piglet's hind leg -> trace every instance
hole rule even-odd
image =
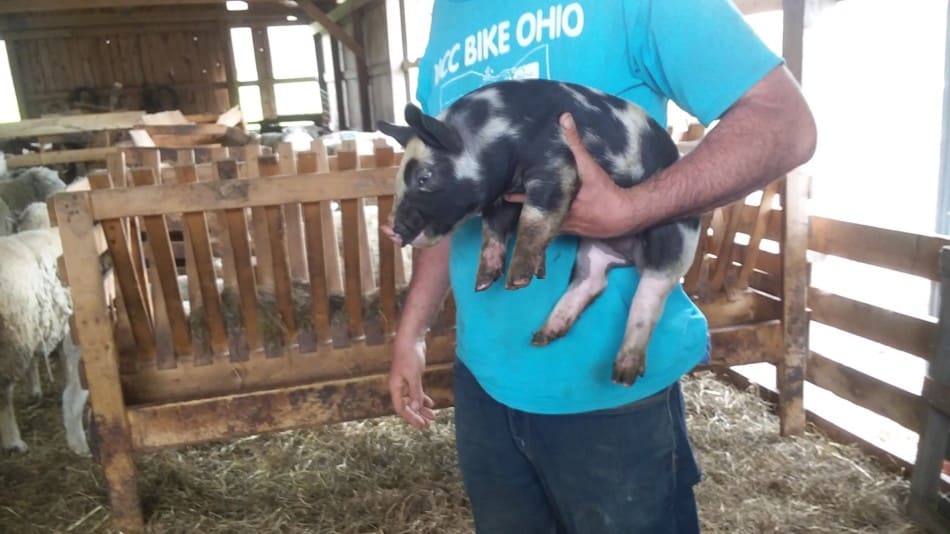
[[[627,385],[632,385],[636,379],[644,374],[646,366],[646,349],[653,331],[663,310],[666,300],[680,278],[653,271],[644,271],[640,280],[629,311],[624,340],[614,366],[613,381]]]
[[[611,267],[628,263],[624,258],[602,242],[585,239],[580,242],[569,287],[549,315],[543,327],[534,334],[531,344],[543,346],[565,335],[580,315],[603,290],[607,284],[607,273]]]

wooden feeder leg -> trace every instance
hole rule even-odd
[[[97,254],[94,223],[89,202],[89,191],[57,194],[54,201],[74,311],[74,331],[81,347],[95,426],[94,443],[108,484],[110,502],[116,528],[127,533],[143,531],[143,523],[135,478],[130,431],[126,416],[118,365],[118,356],[112,324],[106,303]]]
[[[777,381],[779,401],[780,433],[784,436],[802,434],[805,429],[805,413],[803,403],[805,364],[809,350],[809,319],[806,309],[807,288],[808,283],[806,253],[808,244],[808,222],[806,209],[807,181],[806,176],[800,173],[791,173],[785,178],[783,199],[782,274],[782,316],[784,347],[784,356],[777,366]]]
[[[116,529],[124,533],[130,533],[143,532],[144,524],[138,492],[135,468],[130,448],[115,451],[116,447],[109,446],[105,441],[116,436],[107,436],[102,436],[100,455],[100,460],[107,483],[110,507],[113,518],[113,524]],[[130,444],[130,436],[126,435],[121,441]]]

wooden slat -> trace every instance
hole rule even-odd
[[[157,362],[160,367],[166,368],[175,362],[175,352],[171,322],[165,310],[166,306],[160,279],[151,247],[147,245],[148,234],[143,218],[137,218],[138,222],[136,232],[139,239],[140,253],[142,260],[142,269],[145,275],[146,284],[145,288],[149,294],[153,324],[153,329],[155,333]],[[161,165],[160,154],[156,149],[139,150],[138,157],[138,166],[149,169],[155,174]],[[127,174],[127,185],[136,186],[131,174]]]
[[[374,144],[373,165],[360,165],[366,167],[371,166],[379,168],[397,166],[397,159],[394,151],[384,139],[375,139]],[[408,280],[404,258],[400,248],[394,243],[389,243],[393,250],[394,266],[395,287],[403,287],[407,284]],[[378,226],[380,230],[388,222],[389,214],[392,210],[392,202],[389,203],[389,208],[384,214],[382,203],[382,197],[380,197],[379,215]],[[384,242],[382,233],[379,239],[380,244]],[[380,263],[382,263],[383,254],[380,254]],[[380,267],[382,273],[382,264]]]
[[[714,328],[710,330],[712,352],[711,357],[711,366],[729,366],[765,362],[774,363],[781,360],[783,352],[782,335],[782,328],[780,320],[774,320],[761,323],[746,325]]]
[[[165,217],[161,215],[143,217],[143,224],[148,234],[148,240],[157,275],[165,310],[171,329],[173,345],[176,355],[191,354],[191,339],[190,330],[184,312],[176,274],[176,269]],[[149,186],[155,184],[155,174],[152,169],[133,169],[131,174],[133,183],[137,186]],[[160,358],[157,364],[163,368],[175,366],[175,361],[164,361]],[[155,310],[156,315],[160,312]]]
[[[139,221],[134,217],[124,218],[123,226],[128,240],[128,246],[136,278],[139,284],[144,300],[145,310],[149,323],[152,323],[152,312],[153,306],[151,294],[150,283],[146,275],[145,259],[143,251]],[[130,185],[127,176],[126,155],[121,152],[108,156],[107,164],[111,180],[115,187],[125,187]]]
[[[284,218],[286,226],[286,238],[288,245],[291,275],[294,280],[305,280],[307,276],[307,270],[301,214],[301,204],[293,203],[283,205]],[[281,175],[293,175],[297,173],[297,167],[293,146],[289,143],[279,143],[277,149]]]
[[[332,335],[330,323],[329,296],[326,265],[324,255],[324,235],[321,212],[321,203],[310,202],[302,204],[302,210],[305,232],[305,247],[311,298],[311,321],[316,334],[316,342],[325,345],[332,342]],[[298,156],[298,168],[300,172],[310,173],[317,171],[317,152],[301,152]],[[301,349],[306,351],[306,343],[301,332]]]
[[[184,215],[184,222],[188,230],[186,245],[191,251],[197,278],[196,283],[202,297],[202,302],[211,348],[216,353],[225,353],[228,349],[228,340],[219,296],[216,285],[216,276],[206,218],[204,213],[195,212]],[[176,168],[179,183],[191,183],[197,181],[197,175],[194,165],[186,164]],[[210,364],[210,359],[198,358],[196,364]],[[193,304],[190,312],[195,313],[196,308]]]
[[[772,212],[771,205],[778,188],[779,182],[772,182],[764,189],[757,215],[750,236],[749,244],[746,248],[744,257],[738,278],[737,285],[738,289],[746,289],[749,285],[749,279],[754,268],[755,268],[761,242],[766,233],[768,222],[768,216]]]
[[[733,295],[721,294],[715,300],[705,300],[697,303],[707,320],[710,328],[715,328],[748,324],[781,319],[781,305],[777,298],[771,298],[764,294],[752,290],[748,290]]]
[[[94,224],[89,204],[89,192],[68,192],[56,195],[53,199],[68,273],[73,282],[70,286],[74,316],[72,333],[77,337],[83,354],[83,365],[93,412],[94,429],[93,438],[108,486],[111,511],[116,528],[130,532],[140,531],[143,524],[135,477],[135,466],[131,453],[133,448],[126,416],[111,319],[100,279],[98,256],[95,251]]]
[[[727,217],[724,232],[720,241],[720,246],[716,254],[718,260],[709,285],[711,290],[718,291],[724,289],[726,275],[732,265],[733,251],[735,244],[735,237],[741,221],[741,213],[744,205],[744,201],[738,201],[723,210]]]
[[[693,261],[689,270],[684,277],[683,286],[685,291],[690,295],[694,294],[698,291],[700,278],[709,238],[708,233],[712,217],[712,212],[704,214],[701,218],[699,236],[696,250]]]
[[[391,361],[393,346],[389,343],[381,345],[340,347],[321,347],[317,352],[301,353],[292,346],[284,358],[253,358],[247,361],[235,362],[217,360],[210,365],[198,367],[180,366],[176,369],[160,370],[153,367],[142,368],[136,374],[121,376],[128,405],[139,405],[183,401],[284,386],[355,377],[387,372]],[[450,363],[455,359],[455,335],[429,336],[427,343],[427,365]]]
[[[811,235],[808,247],[815,251],[927,278],[933,281],[939,281],[938,257],[940,248],[950,244],[950,238],[933,235],[922,235],[812,216],[811,221]]]
[[[367,223],[365,215],[366,198],[357,198],[358,208],[357,217],[358,221],[357,234],[358,248],[360,260],[360,282],[363,294],[368,294],[376,289],[373,264],[375,258],[370,249],[368,237]],[[357,169],[360,164],[355,141],[347,140],[342,143],[337,155],[338,171],[347,171]],[[347,244],[344,239],[344,246]]]
[[[179,184],[163,186],[159,189],[141,188],[122,190],[96,191],[92,198],[94,214],[99,219],[180,212],[203,211],[214,209],[228,209],[336,199],[356,199],[365,197],[392,194],[395,168],[386,168],[339,172],[328,175],[308,174],[231,182],[200,182],[196,184]]]
[[[129,411],[129,422],[132,432],[132,443],[137,450],[146,450],[175,445],[192,444],[267,432],[272,432],[392,414],[386,374],[381,374],[341,381],[292,387],[168,405],[136,408]],[[439,408],[452,405],[452,370],[451,365],[429,366],[424,378],[427,393]]]
[[[282,321],[286,328],[282,333],[284,347],[296,334],[296,327],[287,246],[285,240],[285,223],[280,205],[264,207],[273,268],[274,284],[274,291],[278,308]],[[263,156],[259,161],[262,176],[266,177],[280,174],[279,164],[274,156]],[[268,355],[279,356],[280,352]]]
[[[344,297],[349,337],[351,341],[359,343],[365,341],[362,319],[362,291],[359,246],[358,233],[360,204],[358,199],[343,199],[341,203],[344,256],[345,291]]]
[[[808,363],[805,375],[809,381],[845,399],[894,421],[915,432],[921,432],[924,403],[921,397],[856,370],[812,351]]]
[[[128,238],[121,220],[102,220],[101,225],[108,242],[109,252],[112,258],[129,323],[130,328],[138,350],[138,359],[143,362],[153,360],[156,355],[151,321],[146,307],[147,303],[128,245]],[[112,188],[112,182],[108,171],[95,171],[88,176],[90,186],[94,189]],[[126,370],[125,364],[122,371]]]
[[[251,219],[250,227],[253,243],[253,249],[255,260],[255,273],[259,284],[273,287],[274,283],[273,261],[271,255],[271,246],[268,232],[266,207],[256,207],[250,209]],[[260,167],[260,147],[257,146],[249,150],[244,150],[244,156],[246,160],[245,173],[245,178],[256,179],[261,176]]]
[[[229,240],[233,256],[243,327],[237,338],[231,340],[231,356],[238,355],[238,361],[248,358],[247,349],[254,351],[263,348],[258,322],[256,286],[252,266],[247,226],[243,207],[225,209]],[[232,160],[216,161],[220,180],[218,184],[235,184],[240,186],[251,181],[238,181],[236,163]]]
[[[809,288],[808,297],[813,320],[923,358],[931,362],[936,346],[937,326],[935,322],[906,315],[814,288]]]
[[[393,196],[382,196],[377,198],[378,216],[379,273],[380,273],[379,294],[382,320],[381,325],[384,339],[395,334],[397,313],[396,308],[396,254],[402,254],[384,232],[383,228],[393,208]]]
[[[343,295],[343,285],[340,259],[339,244],[332,212],[332,207],[329,201],[320,202],[320,210],[323,233],[324,253],[329,293],[335,295]],[[316,173],[324,175],[315,179],[320,180],[330,171],[329,160],[326,148],[322,140],[317,139],[312,142],[311,149],[316,155],[317,168]],[[395,171],[391,175],[395,177]]]

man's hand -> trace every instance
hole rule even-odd
[[[581,185],[568,214],[561,227],[561,232],[588,237],[599,238],[615,237],[630,230],[617,215],[625,212],[629,209],[624,206],[626,191],[615,184],[607,173],[593,158],[584,145],[571,114],[563,113],[559,120],[563,136],[576,162]],[[524,202],[524,194],[509,194],[504,198],[511,202]]]
[[[413,342],[401,342],[398,338],[394,344],[394,351],[389,378],[389,388],[392,404],[396,413],[411,425],[418,429],[427,428],[434,419],[435,415],[433,411],[434,403],[432,399],[424,393],[422,386],[422,376],[425,366],[425,342],[421,340]]]

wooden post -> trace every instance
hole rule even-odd
[[[357,79],[359,98],[361,123],[363,131],[371,131],[374,129],[371,115],[369,69],[367,59],[365,54],[355,54],[357,71]],[[363,16],[361,10],[356,10],[352,16],[354,31],[354,39],[361,44],[363,43]]]
[[[258,79],[261,97],[263,115],[265,119],[270,119],[277,116],[274,87],[273,82],[273,72],[267,30],[266,26],[256,26],[251,28],[253,43],[258,74]]]
[[[942,467],[950,444],[950,247],[945,247],[941,250],[940,267],[942,272],[938,339],[934,357],[928,368],[922,395],[928,403],[926,418],[920,437],[915,465],[911,482],[911,490],[907,505],[908,515],[934,532],[950,531],[950,516],[940,510],[940,491]]]
[[[107,482],[111,509],[116,529],[126,532],[139,532],[144,528],[136,482],[131,440],[117,362],[118,357],[110,315],[106,302],[100,274],[93,219],[89,201],[90,192],[58,193],[53,199],[63,250],[74,310],[74,334],[78,339],[82,352],[92,411],[99,458]]]
[[[805,415],[803,401],[805,366],[809,350],[809,319],[806,311],[808,282],[807,272],[808,220],[806,204],[808,191],[806,176],[793,170],[785,179],[782,197],[783,208],[782,257],[782,320],[784,331],[785,356],[777,367],[777,384],[779,392],[779,403],[780,431],[783,436],[802,434],[805,429]],[[797,79],[801,80],[805,4],[804,0],[783,0],[784,18],[783,52],[788,66]]]

